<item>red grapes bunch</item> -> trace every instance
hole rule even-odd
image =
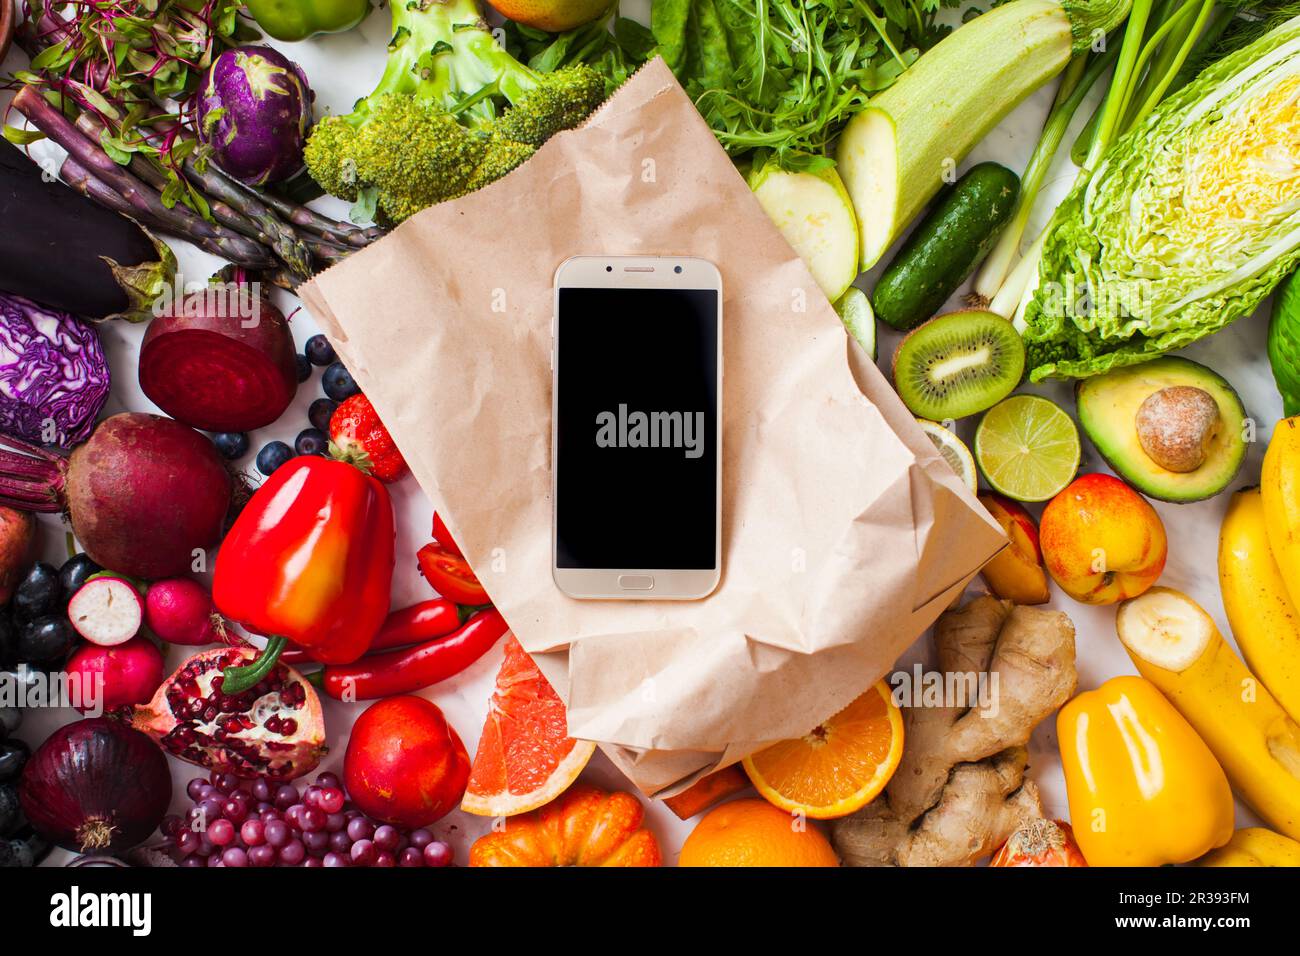
[[[214,771],[208,778],[197,777],[189,781],[186,793],[194,804],[184,816],[168,815],[160,825],[171,855],[181,867],[358,866],[442,867],[452,864],[452,848],[424,828],[408,831],[386,824],[376,823],[350,804],[337,775],[323,772],[301,793],[293,783],[263,780],[245,781],[232,775]]]

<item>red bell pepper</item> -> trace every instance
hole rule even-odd
[[[269,636],[266,650],[254,663],[226,670],[222,689],[233,694],[254,685],[270,671],[289,639],[323,663],[348,663],[364,655],[388,614],[394,558],[394,516],[385,485],[348,464],[316,456],[299,456],[282,465],[251,497],[222,543],[214,566],[213,599],[221,613],[253,632]]]
[[[490,649],[509,628],[499,611],[491,609],[474,615],[455,633],[409,648],[371,655],[351,664],[324,667],[322,688],[328,696],[341,700],[364,700],[410,693],[453,676],[466,668]]]

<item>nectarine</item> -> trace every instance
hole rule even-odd
[[[1081,475],[1048,503],[1039,525],[1040,543],[1046,568],[1058,585],[1077,601],[1090,604],[1110,604],[1141,595],[1158,580],[1167,559],[1167,538],[1161,519],[1147,500],[1117,477],[1096,473]]]

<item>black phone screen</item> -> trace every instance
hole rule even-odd
[[[628,570],[705,570],[715,568],[718,448],[718,290],[561,288],[556,323],[556,562],[560,568]]]

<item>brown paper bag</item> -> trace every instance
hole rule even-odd
[[[874,366],[849,367],[850,340],[806,268],[773,226],[664,63],[655,60],[635,75],[583,127],[557,135],[525,165],[481,191],[423,211],[380,242],[319,275],[302,296],[380,415],[499,609],[567,702],[570,734],[597,742],[646,794],[670,792],[772,740],[802,735],[877,681],[1006,539],[942,459]],[[712,596],[697,602],[576,601],[559,592],[551,579],[550,354],[554,271],[564,259],[577,254],[667,254],[702,256],[720,267],[724,286],[723,579]]]

